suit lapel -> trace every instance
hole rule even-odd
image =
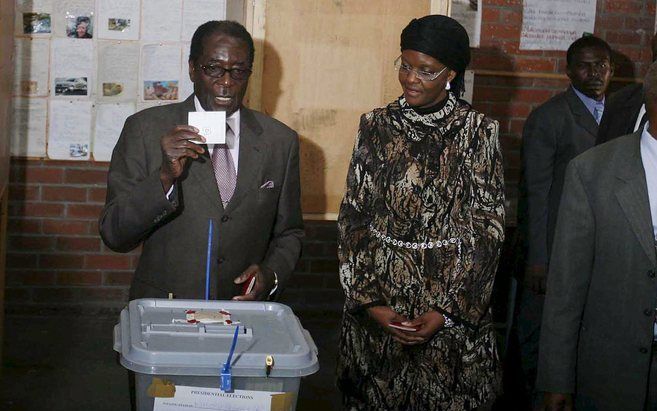
[[[263,154],[265,151],[265,142],[262,137],[263,130],[250,109],[242,108],[240,115],[240,130],[239,157],[236,190],[227,207],[227,212],[233,209],[245,198],[249,192],[258,187],[260,172],[263,162]]]
[[[616,189],[615,194],[639,242],[653,264],[657,264],[657,254],[655,250],[646,179],[640,155],[640,142],[641,132],[635,132],[633,136],[631,149],[620,151],[618,161],[617,176],[622,182]]]
[[[576,122],[591,134],[593,140],[596,138],[598,131],[598,126],[592,114],[588,110],[584,104],[571,87],[566,90],[566,99]]]

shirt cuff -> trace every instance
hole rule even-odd
[[[167,200],[171,201],[171,197],[170,199],[172,193],[174,189],[174,185],[173,184],[167,192],[166,195]]]
[[[274,286],[270,292],[269,295],[270,297],[277,291],[279,283],[278,284],[278,279],[277,275],[275,271],[273,271],[274,277]]]

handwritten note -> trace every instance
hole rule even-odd
[[[523,20],[520,43],[520,50],[567,50],[570,44],[584,33],[593,33],[595,24],[596,0],[523,0]]]

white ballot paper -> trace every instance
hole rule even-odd
[[[216,388],[209,388],[185,386],[176,386],[175,395],[173,398],[155,398],[153,411],[205,411],[209,410],[224,411],[242,410],[255,411],[269,411],[271,407],[272,395],[281,393],[260,391],[235,390],[231,393],[225,393]]]
[[[203,136],[206,139],[205,144],[226,144],[226,111],[207,111],[205,112],[188,112],[188,124],[199,129],[199,134]],[[198,144],[204,144],[203,142],[199,141],[189,140]]]

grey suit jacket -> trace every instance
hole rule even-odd
[[[130,298],[165,297],[171,291],[176,298],[204,298],[209,219],[213,219],[214,231],[212,244],[210,298],[226,299],[239,294],[239,288],[231,281],[251,264],[261,264],[275,271],[279,279],[279,287],[283,287],[293,270],[300,254],[303,226],[300,202],[300,185],[297,134],[282,123],[246,108],[241,108],[239,160],[236,190],[226,209],[222,206],[208,151],[198,159],[188,162],[186,170],[176,183],[172,199],[166,199],[159,177],[161,161],[160,137],[179,124],[187,124],[187,113],[195,110],[192,95],[184,102],[144,110],[128,118],[113,153],[108,178],[108,188],[106,204],[100,217],[100,233],[105,243],[113,250],[123,252],[133,249],[141,244],[143,248],[131,287]]]
[[[610,95],[605,104],[605,109],[603,117],[600,124],[596,144],[602,144],[614,138],[624,135],[632,133],[636,124],[640,110],[644,100],[643,84],[630,84]]]
[[[534,110],[527,119],[523,129],[522,152],[522,172],[518,210],[519,227],[527,249],[527,264],[547,264],[556,223],[566,167],[569,161],[581,153],[594,146],[598,126],[593,117],[570,86],[566,91],[555,96]]]
[[[653,233],[645,175],[640,155],[640,132],[618,138],[591,150],[575,158],[568,167],[549,272],[540,343],[537,388],[548,392],[576,393],[576,410],[643,410],[650,364],[655,308],[657,304],[657,255]]]

